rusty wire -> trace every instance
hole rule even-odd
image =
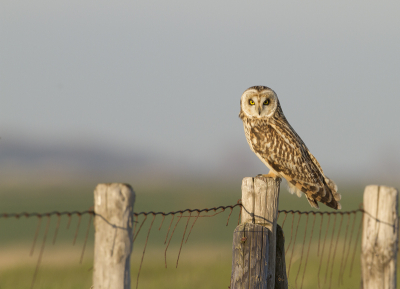
[[[178,222],[176,222],[172,232],[169,240],[165,250],[165,268],[167,268],[167,250],[170,244],[170,242],[174,234],[176,228],[182,217],[182,212],[177,221]]]
[[[281,230],[283,230],[285,222],[287,217],[287,213],[285,213],[285,216],[283,220],[281,228],[283,229]]]
[[[344,215],[342,213],[337,235],[336,242],[333,253],[332,258],[331,272],[330,277],[329,285],[329,289],[331,288],[332,280],[333,270],[334,262],[336,255],[336,251],[338,243],[340,233],[342,226],[343,217]]]
[[[335,213],[334,218],[334,220],[332,230],[330,241],[329,249],[328,258],[326,266],[325,276],[324,281],[324,285],[326,284],[327,278],[329,267],[331,253],[332,245],[333,242],[336,222],[336,218],[337,216]]]
[[[181,251],[183,243],[185,236],[189,221],[190,221],[191,213],[190,214],[190,215],[188,219],[187,220],[184,232],[182,237],[182,241],[181,242],[179,251],[176,264],[176,269],[178,266],[178,264]],[[230,215],[229,213],[228,221],[229,223],[229,219]]]
[[[299,262],[299,267],[295,279],[296,286],[301,270],[303,270],[300,288],[302,288],[308,260],[316,220],[316,216],[320,215],[321,219],[319,229],[317,256],[319,256],[320,263],[318,271],[318,285],[320,288],[320,271],[322,266],[327,238],[330,222],[331,215],[334,215],[334,219],[332,231],[330,237],[330,242],[324,282],[326,284],[329,273],[330,277],[329,288],[331,285],[334,262],[335,258],[344,215],[347,215],[345,234],[341,255],[339,274],[339,284],[343,282],[343,277],[351,250],[351,245],[354,246],[351,258],[350,269],[350,277],[351,275],[354,261],[355,253],[357,247],[362,223],[362,219],[358,228],[357,235],[354,245],[353,244],[353,234],[356,224],[356,213],[363,212],[362,208],[357,210],[342,212],[322,212],[308,211],[278,210],[279,214],[284,214],[282,225],[283,228],[289,214],[292,214],[292,219],[290,231],[290,240],[286,247],[286,254],[292,245],[290,258],[289,256],[288,277],[291,270],[301,216],[305,214],[307,215]],[[165,266],[167,265],[166,254],[172,238],[182,218],[187,218],[185,223],[176,263],[178,267],[179,258],[181,254],[183,243],[187,243],[194,226],[199,218],[212,217],[222,213],[229,208],[229,213],[226,224],[228,226],[234,208],[238,207],[241,208],[243,204],[239,203],[231,206],[221,206],[212,208],[200,209],[188,209],[170,212],[145,212],[133,213],[134,222],[133,233],[133,241],[134,243],[149,215],[153,216],[147,235],[144,246],[137,279],[137,287],[140,273],[143,263],[145,253],[151,230],[155,220],[159,214],[162,218],[158,230],[162,227],[167,216],[171,216],[164,242],[166,246],[164,255],[165,259]],[[43,217],[47,217],[47,221],[36,268],[33,277],[31,288],[33,287],[41,261],[44,250],[50,224],[50,218],[54,215],[58,217],[52,242],[54,245],[59,230],[61,217],[65,215],[68,216],[67,230],[70,227],[72,216],[77,216],[78,220],[74,235],[73,244],[75,244],[80,226],[82,215],[89,214],[90,217],[86,231],[83,248],[80,258],[80,263],[82,263],[83,258],[89,234],[91,222],[96,213],[92,210],[77,212],[79,211],[66,212],[34,213],[4,214],[0,214],[0,219],[3,218],[37,217],[38,219],[31,249],[30,255],[33,255],[40,230]],[[313,214],[313,218],[309,238],[307,252],[303,263],[304,251],[306,244],[309,214]],[[323,223],[325,214],[328,218],[322,245],[322,250],[320,250],[322,232],[325,227]],[[341,216],[340,222],[337,232],[335,232],[337,215]],[[351,226],[351,231],[348,238],[348,231],[350,227],[350,214],[354,214]],[[293,228],[295,225],[295,215],[299,215],[293,239]],[[334,236],[336,240],[333,250],[332,261],[331,260],[332,247]],[[241,210],[239,210],[238,223],[240,222],[241,216]],[[143,218],[139,225],[139,216]],[[193,220],[189,230],[189,224],[192,218]],[[175,221],[175,215],[179,218]]]
[[[285,252],[285,255],[287,255],[287,253],[290,247],[292,241],[293,231],[293,227],[295,214],[293,212],[292,216],[291,231],[290,236],[290,240]]]
[[[325,215],[321,215],[320,229],[319,233],[318,248],[317,252],[317,256],[319,256],[320,246],[320,242],[322,230],[323,216]]]
[[[292,246],[292,250],[289,264],[288,273],[288,277],[289,279],[290,272],[292,261],[293,256],[294,252],[295,245],[297,236],[298,229],[299,227],[299,223],[301,218],[301,214],[299,212],[298,214],[299,216],[296,228],[295,236],[294,241]]]
[[[302,288],[305,274],[306,269],[308,262],[308,258],[311,245],[311,242],[313,234],[315,222],[316,216],[315,212],[313,215],[314,216],[313,221],[313,223],[310,236],[308,249],[305,263],[303,273],[302,280],[301,284],[300,289]]]
[[[57,220],[57,224],[56,226],[54,235],[52,244],[54,245],[55,243],[58,232],[59,227],[61,219],[61,215],[57,214],[58,218]]]
[[[354,230],[354,229],[356,218],[357,217],[355,213],[354,216],[351,231],[349,239],[349,243],[347,249],[348,247],[347,253],[344,255],[346,256],[344,262],[343,268],[341,274],[341,278],[343,284],[343,277],[347,263],[349,252],[351,247],[351,243]]]
[[[307,212],[306,217],[307,215],[306,220],[306,225],[305,230],[301,252],[300,261],[299,269],[298,270],[295,281],[296,286],[297,288],[297,281],[301,268],[303,256],[304,248],[306,237],[308,222],[309,215]]]
[[[171,216],[171,220],[169,222],[168,228],[165,236],[164,243],[166,246],[164,253],[164,257],[165,267],[167,267],[167,252],[176,229],[182,218],[187,218],[185,228],[182,237],[178,255],[177,257],[176,266],[178,266],[179,260],[180,255],[184,241],[187,243],[194,226],[199,218],[208,217],[212,217],[222,213],[227,209],[230,209],[226,224],[228,226],[230,218],[235,207],[241,208],[241,204],[238,202],[237,204],[230,206],[221,206],[212,208],[198,209],[188,209],[176,211],[168,212],[169,213],[161,212],[153,212],[155,211],[135,213],[133,214],[135,219],[133,243],[135,241],[145,223],[149,214],[154,215],[148,231],[147,237],[145,241],[137,279],[139,277],[143,262],[146,249],[148,242],[150,231],[152,227],[156,216],[160,215],[162,218],[158,230],[162,230],[161,229],[167,216]],[[186,234],[191,218],[195,218],[191,226],[186,237]],[[139,216],[143,216],[143,219],[139,225]],[[178,218],[174,224],[176,214],[178,214]],[[136,233],[136,226],[139,226],[139,227]],[[239,222],[241,213],[239,211]],[[138,287],[138,279],[136,284]],[[213,214],[206,214],[211,212]],[[198,213],[193,215],[194,212]]]
[[[320,282],[319,275],[320,277],[320,272],[322,265],[323,255],[325,246],[325,242],[327,237],[330,221],[330,215],[328,215],[328,222],[326,228],[325,235],[322,247],[321,256],[319,265],[318,274],[318,288],[320,288]]]
[[[146,215],[150,214],[167,216],[170,215],[174,215],[178,213],[182,214],[187,212],[188,213],[198,212],[200,213],[205,212],[207,213],[211,211],[217,212],[215,211],[221,210],[221,212],[220,213],[225,211],[225,209],[230,208],[240,207],[243,205],[239,203],[238,204],[226,206],[220,206],[211,208],[197,209],[187,209],[175,211],[167,212],[152,212],[154,211],[146,212],[134,213],[134,216]],[[207,216],[203,216],[206,217],[211,217],[215,215],[209,215]],[[288,211],[286,212],[290,212],[292,211]]]
[[[76,215],[95,214],[96,213],[92,210],[88,210],[84,211],[69,211],[71,212],[65,211],[63,212],[55,211],[44,213],[36,213],[38,212],[30,213],[26,212],[18,213],[4,213],[0,214],[0,219],[3,218],[14,218],[18,219],[21,217],[27,217],[25,218],[34,217],[40,217],[38,218],[45,217],[50,217],[54,215],[60,216],[65,215],[71,216]]]
[[[138,285],[140,273],[142,266],[145,253],[145,252],[147,245],[148,240],[150,233],[150,231],[153,225],[156,215],[154,214],[153,214],[153,218],[149,228],[148,231],[145,244],[143,251],[142,257],[140,265],[138,272],[136,286],[137,289],[138,287]]]
[[[0,219],[8,219],[12,218],[19,219],[22,217],[28,218],[32,217],[36,217],[38,220],[33,238],[31,249],[29,254],[31,257],[34,253],[42,222],[43,218],[46,216],[47,220],[43,236],[43,238],[34,272],[33,274],[30,288],[33,289],[39,270],[45,248],[47,238],[50,227],[51,216],[57,216],[57,222],[55,228],[54,235],[51,243],[54,245],[56,241],[59,229],[62,216],[68,216],[67,230],[70,226],[72,215],[77,215],[79,218],[77,227],[74,234],[73,245],[75,244],[77,237],[79,229],[81,217],[82,215],[89,214],[90,216],[88,225],[85,237],[84,244],[80,258],[80,263],[82,263],[84,253],[88,237],[93,215],[95,215],[94,210],[88,210],[86,211],[72,211],[68,212],[66,211],[62,212],[56,211],[45,213],[36,213],[38,212],[30,213],[26,212],[18,213],[6,213],[0,214]]]
[[[354,246],[352,258],[351,264],[350,266],[349,277],[351,277],[353,266],[354,260],[356,249],[356,248],[358,241],[362,225],[363,224],[364,214],[362,214],[362,216],[359,228],[358,229],[357,235]]]
[[[93,215],[91,213],[90,216],[87,228],[85,237],[84,242],[84,243],[81,254],[80,263],[81,265],[82,263],[84,254],[88,238],[89,234],[90,226],[91,228],[92,219]]]
[[[33,255],[36,242],[39,232],[41,224],[42,218],[41,216],[38,216],[38,221],[39,219],[37,226],[34,237],[33,242],[30,253],[30,257],[31,256]]]
[[[36,279],[38,271],[40,265],[44,250],[47,236],[48,231],[50,222],[50,218],[51,217],[47,216],[47,221],[45,231],[43,238],[42,244],[38,259],[34,274],[32,279],[31,286],[30,288],[32,289],[34,285],[34,283]]]
[[[195,219],[193,223],[192,224],[191,228],[186,239],[185,243],[187,243],[189,237],[191,232],[192,232],[192,230],[194,226],[200,215],[200,212],[198,212],[198,214]],[[228,223],[229,221],[229,216],[228,218]]]
[[[323,283],[323,288],[331,288],[334,268],[338,263],[339,282],[343,283],[343,274],[347,265],[348,257],[353,240],[353,234],[357,213],[364,213],[362,209],[342,212],[289,211],[283,210],[279,213],[285,213],[282,224],[284,226],[288,214],[292,214],[291,227],[286,229],[290,231],[290,237],[289,242],[285,244],[286,257],[288,268],[288,279],[294,263],[298,266],[296,275],[293,280],[295,288],[298,288],[298,279],[303,269],[300,287],[301,289],[303,286],[314,229],[316,221],[316,216],[320,215],[321,219],[319,225],[319,232],[316,240],[318,244],[315,251],[317,256],[319,256],[318,281],[318,287],[321,288],[320,279],[320,272],[322,267],[325,267],[325,271]],[[356,249],[359,245],[358,242],[362,223],[360,223],[357,234],[357,236],[351,258],[351,267],[352,269]],[[298,235],[304,229],[301,243],[297,244]],[[304,256],[304,251],[306,244],[306,239],[309,236],[307,253]],[[300,219],[302,215],[306,215],[305,221],[300,225]],[[313,220],[311,225],[308,219],[309,214],[313,214]],[[324,257],[325,247],[329,247],[327,254],[329,255]],[[339,238],[343,238],[343,245],[339,245]],[[331,214],[334,218],[332,226],[330,226],[331,220]],[[324,223],[324,216],[327,215],[327,224]],[[295,247],[300,257],[295,256]],[[298,215],[298,219],[295,221],[295,215]],[[351,214],[355,215],[351,221]],[[348,232],[350,228],[350,222],[352,232]],[[298,230],[301,226],[304,226],[302,230]],[[311,226],[311,232],[307,229]],[[337,258],[340,258],[338,262],[335,262]],[[340,220],[336,219],[339,214]],[[325,229],[325,236],[322,236]],[[328,259],[323,262],[324,258]],[[290,251],[290,255],[286,254]]]
[[[350,214],[347,214],[347,220],[346,227],[345,236],[343,244],[342,253],[341,262],[339,271],[338,286],[340,286],[342,279],[343,275],[342,274],[342,269],[344,260],[344,256],[346,245],[348,231],[350,220]]]
[[[73,245],[75,245],[78,233],[80,227],[81,219],[81,214],[79,213],[76,215],[78,216],[78,220],[77,227],[75,233],[75,235],[73,241]]]

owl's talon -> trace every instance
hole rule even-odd
[[[273,178],[275,179],[279,177],[279,176],[274,173],[270,172],[267,174],[259,174],[255,177],[258,178]]]

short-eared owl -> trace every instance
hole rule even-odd
[[[317,160],[310,152],[302,140],[287,121],[282,110],[276,93],[270,88],[263,86],[253,86],[246,90],[243,94],[240,101],[241,110],[239,116],[242,120],[247,141],[251,149],[270,170],[269,174],[264,176],[274,177],[277,176],[285,178],[288,181],[290,192],[296,192],[299,197],[302,191],[306,196],[308,201],[312,207],[318,208],[318,202],[321,202],[334,209],[340,209],[341,205],[338,202],[341,196],[337,192],[337,187],[333,181],[324,175],[323,171]]]

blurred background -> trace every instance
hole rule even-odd
[[[239,99],[244,90],[253,85],[269,85],[278,95],[284,112],[288,120],[321,164],[326,174],[336,182],[342,194],[342,210],[358,209],[364,187],[370,183],[399,187],[400,151],[398,82],[400,74],[399,2],[393,1],[253,1],[113,1],[5,1],[0,2],[0,212],[71,210],[86,210],[93,205],[93,190],[99,182],[123,182],[131,184],[137,193],[136,211],[164,211],[234,204],[241,196],[241,178],[269,172],[248,147],[239,115]],[[19,226],[6,222],[0,232],[1,252],[11,252],[9,245],[15,247],[14,254],[0,262],[0,268],[11,268],[24,266],[27,253],[21,249],[31,243],[36,225],[18,222]],[[227,251],[219,260],[226,272],[222,279],[229,283],[232,226],[219,241]],[[283,185],[280,209],[310,209],[305,199],[289,195]],[[0,288],[15,288],[21,268],[1,274]],[[212,288],[202,279],[195,285],[183,282],[182,288]],[[215,257],[215,239],[205,239]],[[48,288],[44,276],[37,288]],[[90,285],[90,272],[85,271],[85,283]]]

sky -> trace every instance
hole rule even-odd
[[[67,158],[85,159],[85,154],[73,154],[80,149],[97,151],[117,157],[115,163],[140,170],[143,166],[138,157],[149,159],[146,167],[149,171],[161,167],[167,170],[174,167],[194,176],[199,172],[225,175],[234,174],[245,177],[268,171],[250,150],[245,138],[241,121],[238,117],[240,96],[249,86],[262,85],[270,87],[276,92],[288,120],[330,177],[351,179],[368,176],[372,182],[390,182],[400,176],[400,150],[398,85],[400,78],[400,3],[396,1],[266,1],[182,1],[119,1],[59,0],[12,1],[2,0],[0,4],[0,156],[5,168],[21,168],[34,157],[33,167],[52,160],[62,167],[63,158],[45,158],[47,153],[69,150]]]

